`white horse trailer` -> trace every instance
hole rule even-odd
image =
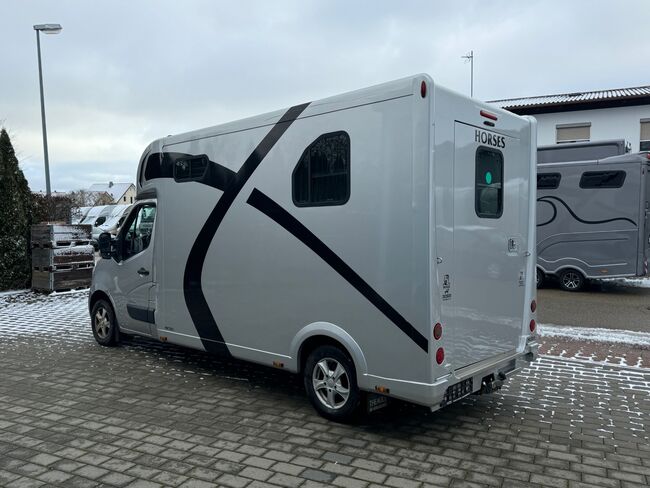
[[[520,117],[440,87],[428,75],[419,75],[239,121],[155,140],[145,150],[138,169],[138,199],[115,239],[104,233],[100,238],[101,259],[96,266],[89,301],[93,332],[100,345],[115,345],[121,331],[302,373],[309,398],[321,415],[338,420],[350,417],[365,400],[377,407],[390,396],[438,409],[469,394],[490,391],[538,353],[535,326],[535,176],[536,126],[533,118]]]

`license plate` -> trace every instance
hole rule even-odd
[[[367,412],[370,413],[381,409],[387,406],[388,402],[388,397],[381,395],[373,394],[369,394],[367,398]]]
[[[440,406],[443,407],[460,399],[472,393],[473,389],[473,378],[469,378],[464,380],[459,383],[449,386],[446,391]]]

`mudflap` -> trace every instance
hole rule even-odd
[[[365,396],[365,409],[368,414],[375,412],[384,408],[388,405],[389,398],[385,396],[374,393],[367,393]]]

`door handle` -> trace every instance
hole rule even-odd
[[[136,272],[140,275],[143,276],[145,276],[149,275],[149,271],[142,267]]]

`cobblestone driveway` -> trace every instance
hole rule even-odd
[[[0,296],[0,486],[13,487],[49,485],[72,487],[111,486],[147,487],[168,486],[273,486],[296,487],[324,486],[361,487],[381,485],[405,488],[424,486],[470,486],[645,487],[650,483],[650,374],[649,370],[592,365],[583,362],[544,358],[513,379],[499,394],[470,398],[434,414],[418,407],[400,404],[353,427],[331,423],[317,416],[307,401],[298,378],[282,372],[234,361],[223,361],[201,353],[137,339],[113,350],[96,345],[89,330],[85,292],[46,297],[28,293]]]

